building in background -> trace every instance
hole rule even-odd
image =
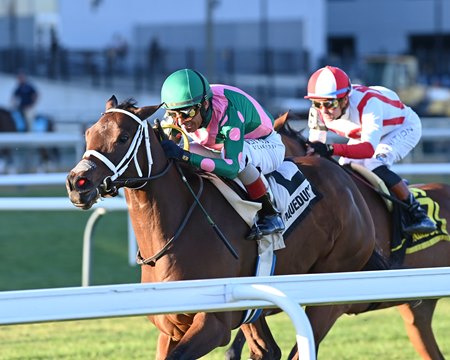
[[[305,89],[307,78],[316,68],[326,64],[341,66],[354,78],[365,80],[369,72],[380,70],[379,64],[373,65],[373,56],[385,63],[381,80],[404,73],[404,78],[388,80],[400,83],[409,81],[450,87],[450,16],[450,0],[440,0],[193,0],[189,2],[170,0],[134,0],[130,2],[119,0],[0,0],[0,32],[6,36],[0,37],[0,71],[15,72],[20,66],[35,75],[68,81],[88,81],[95,86],[123,86],[132,81],[136,89],[156,89],[167,74],[181,67],[193,67],[205,73],[211,80],[233,83],[269,100],[275,96],[301,96]],[[117,81],[119,77],[127,77],[129,81]],[[398,58],[406,54],[412,58]]]
[[[327,48],[328,55],[356,73],[364,63],[365,57],[376,55],[411,55],[417,58],[421,80],[430,82],[439,77],[450,86],[450,16],[450,1],[446,0],[379,0],[375,1],[359,0],[327,0]]]

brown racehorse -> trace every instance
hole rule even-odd
[[[254,274],[257,252],[256,243],[244,240],[249,228],[211,182],[202,179],[194,169],[187,165],[175,166],[166,157],[155,130],[149,128],[146,119],[157,110],[158,106],[136,107],[133,101],[118,104],[114,96],[106,104],[106,111],[94,125],[86,131],[86,152],[82,159],[68,175],[66,185],[69,197],[73,204],[82,209],[88,209],[102,196],[113,196],[117,194],[116,186],[124,188],[130,216],[144,264],[141,268],[141,282],[153,282],[249,276]],[[303,160],[302,169],[323,196],[285,240],[287,248],[277,251],[276,275],[327,272],[358,271],[379,257],[375,249],[375,229],[366,203],[346,172],[335,171],[336,166],[327,160],[312,157]],[[232,329],[240,326],[243,311],[214,313],[167,314],[148,317],[160,331],[157,347],[157,359],[196,359],[229,342]],[[279,359],[281,355],[262,316],[254,323],[245,328],[252,358],[257,359]],[[350,309],[347,304],[310,308],[308,313],[317,346],[338,317]],[[179,173],[180,169],[205,209],[240,257],[235,259],[223,244],[195,201]],[[328,175],[324,178],[317,170],[318,166]]]
[[[420,302],[407,303],[398,306],[410,339],[415,349],[423,359],[431,359],[438,360],[444,358],[439,348],[432,330],[432,318],[438,299],[427,299]],[[387,212],[385,204],[381,198],[366,182],[358,180],[355,174],[355,182],[367,203],[375,224],[377,244],[381,247],[385,257],[391,254],[390,243],[392,236],[392,216]],[[435,267],[450,266],[450,241],[440,241],[434,245],[417,252],[407,253],[404,259],[403,266],[409,268]],[[283,141],[286,146],[286,156],[292,156],[305,155],[306,140],[299,132],[295,131],[286,123],[286,115],[279,118],[275,126],[282,135]],[[438,183],[432,183],[423,185],[415,185],[413,187],[425,190],[430,197],[440,205],[440,217],[447,220],[447,233],[449,229],[448,224],[450,220],[450,186]],[[240,352],[243,340],[242,335],[238,334],[234,343],[229,351],[229,358],[236,358]],[[377,309],[389,307],[394,303],[382,303]],[[292,350],[291,357],[296,353],[296,349]],[[350,313],[359,313],[354,308]],[[336,171],[345,171],[337,167]],[[330,174],[323,172],[327,176]]]

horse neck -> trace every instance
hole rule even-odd
[[[157,179],[149,181],[146,186],[141,189],[136,190],[132,189],[125,189],[125,194],[129,212],[133,227],[141,254],[145,258],[155,255],[177,231],[184,219],[193,200],[182,181],[180,176],[173,166],[165,175]]]

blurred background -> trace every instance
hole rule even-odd
[[[10,167],[11,160],[6,158],[4,147],[16,147],[16,154],[24,147],[31,148],[34,140],[20,138],[1,141],[0,173],[66,170],[69,162],[82,152],[83,145],[75,146],[86,127],[97,120],[107,98],[114,93],[120,100],[134,96],[142,106],[159,103],[159,89],[165,77],[176,69],[191,67],[203,72],[210,81],[231,84],[242,88],[254,96],[276,115],[289,109],[301,119],[305,119],[310,103],[303,99],[309,75],[319,67],[329,64],[342,67],[356,84],[383,85],[397,91],[404,102],[413,107],[424,119],[450,117],[450,17],[450,0],[309,0],[194,0],[190,1],[136,0],[129,2],[118,0],[0,0],[0,112],[3,131],[66,133],[67,141],[48,138],[37,160],[18,161]],[[29,115],[21,117],[13,95],[20,73],[37,94]],[[432,144],[425,139],[425,151],[447,153],[446,145]],[[448,120],[424,121],[426,127],[447,127]],[[8,121],[6,111],[11,115]]]

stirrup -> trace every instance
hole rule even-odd
[[[247,240],[252,240],[250,241],[256,240],[260,240],[263,236],[263,234],[260,229],[257,223],[255,223],[252,227],[249,233],[247,234],[246,239]]]
[[[263,235],[266,235],[274,233],[278,233],[284,231],[285,227],[284,223],[279,212],[275,214],[264,217],[259,225]]]
[[[411,224],[407,226],[405,226],[403,230],[407,233],[411,235],[414,234],[425,234],[430,233],[436,230],[437,230],[436,224],[430,219],[427,216],[426,218],[419,222]]]
[[[280,233],[285,230],[285,226],[280,214],[276,213],[277,214],[267,215],[259,219],[257,223],[255,223],[246,238],[248,240],[260,240],[263,236],[272,234],[276,233]]]

